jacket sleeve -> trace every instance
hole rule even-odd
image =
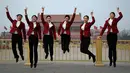
[[[81,29],[81,25],[80,28],[80,41],[82,38],[83,31]]]
[[[100,35],[101,37],[108,26],[107,25],[107,21],[106,21],[103,28],[100,33]]]
[[[12,24],[13,22],[14,21],[10,15],[10,13],[8,12],[6,12],[7,17],[11,22]]]
[[[24,40],[26,41],[26,33],[25,24],[23,22],[23,30],[22,28]]]
[[[120,11],[119,13],[119,17],[117,18],[117,22],[121,20],[123,16],[123,15]]]
[[[58,34],[59,36],[62,28],[62,22],[61,22],[58,29]]]
[[[28,18],[28,15],[25,15],[25,18],[28,24],[29,27],[30,23],[30,22]]]
[[[76,14],[74,12],[70,22],[70,27],[74,21],[75,17]]]
[[[39,35],[39,39],[41,39],[41,27],[39,23],[38,33]]]
[[[56,28],[54,24],[54,27],[53,32],[54,38],[56,41]]]
[[[95,23],[95,18],[96,17],[92,16],[92,22],[89,23],[92,25]]]
[[[44,15],[45,14],[41,13],[41,18],[43,25],[45,24]]]

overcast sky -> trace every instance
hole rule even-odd
[[[129,10],[130,4],[129,5],[130,1],[130,0],[0,0],[0,23],[1,27],[0,28],[0,32],[5,30],[3,28],[4,26],[8,26],[6,27],[9,28],[11,24],[9,20],[7,18],[5,12],[5,6],[9,5],[9,10],[11,14],[12,18],[16,19],[16,14],[20,13],[24,15],[24,8],[27,7],[28,7],[28,11],[29,17],[34,14],[38,14],[36,13],[41,12],[41,8],[42,6],[45,7],[45,14],[72,14],[75,6],[76,8],[77,6],[77,14],[80,13],[82,14],[82,18],[84,15],[90,15],[90,12],[93,11],[94,11],[94,16],[95,14],[96,21],[95,25],[98,26],[103,26],[103,25],[105,21],[109,16],[109,14],[112,10],[113,11],[117,14],[115,15],[118,16],[116,9],[118,7],[120,7],[120,9],[122,12],[124,16],[122,20],[119,22],[118,26],[120,30],[126,29],[130,29],[130,8]],[[23,21],[25,22],[24,18]]]

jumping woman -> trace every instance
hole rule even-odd
[[[91,56],[93,58],[93,62],[95,62],[96,61],[95,56],[95,55],[88,50],[89,48],[90,43],[91,41],[91,37],[90,39],[91,34],[90,30],[91,26],[95,23],[95,19],[93,15],[93,12],[91,12],[92,20],[92,22],[87,22],[89,21],[89,17],[90,16],[86,15],[83,17],[84,21],[84,23],[80,25],[80,39],[81,43],[80,44],[80,50],[82,53],[87,54],[89,55],[89,59],[91,59]]]
[[[56,41],[56,31],[55,26],[51,21],[51,16],[49,15],[46,16],[46,22],[44,19],[44,8],[42,8],[41,18],[43,25],[44,28],[43,33],[44,36],[43,37],[44,50],[46,54],[45,58],[46,60],[49,54],[49,50],[50,52],[50,56],[52,62],[53,60],[53,50],[54,38]]]
[[[113,66],[116,67],[117,53],[116,52],[117,38],[118,40],[117,35],[117,33],[119,33],[117,25],[119,21],[120,21],[123,16],[118,7],[117,9],[118,14],[119,12],[119,17],[117,18],[115,18],[115,13],[113,12],[110,13],[110,18],[107,20],[106,21],[102,30],[99,37],[98,38],[100,39],[106,29],[108,29],[107,34],[107,41],[109,49],[109,56],[110,64],[109,64],[111,67],[113,62]]]
[[[67,51],[69,52],[69,44],[70,44],[70,39],[71,39],[71,36],[70,36],[71,35],[70,29],[72,24],[73,24],[75,18],[75,15],[76,15],[76,10],[77,8],[74,9],[74,12],[72,17],[71,20],[70,20],[70,16],[69,15],[65,15],[65,17],[64,17],[64,21],[60,23],[60,25],[59,24],[58,35],[61,36],[61,45],[62,47],[61,47],[63,51],[64,54]],[[69,21],[70,20],[70,21]]]
[[[32,68],[33,66],[33,62],[34,64],[34,68],[36,68],[38,59],[38,54],[37,50],[38,46],[38,39],[41,39],[41,29],[40,25],[37,21],[38,17],[35,15],[34,14],[31,18],[32,20],[31,21],[28,19],[27,8],[25,10],[25,18],[29,27],[29,29],[27,33],[28,37],[29,35],[29,40],[28,38],[29,42],[30,56],[30,63],[31,63],[30,67]],[[34,54],[34,63],[33,61],[33,53]]]
[[[10,32],[12,35],[11,41],[12,43],[12,49],[14,56],[14,57],[16,60],[17,63],[19,60],[19,56],[16,49],[16,45],[18,44],[18,47],[20,55],[22,59],[23,60],[24,60],[23,51],[23,41],[22,37],[24,37],[24,42],[26,42],[26,35],[25,24],[21,21],[23,16],[20,14],[18,14],[16,15],[17,19],[12,19],[9,12],[8,7],[7,5],[6,10],[7,18],[9,19],[12,24],[12,26]]]

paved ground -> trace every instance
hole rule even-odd
[[[22,63],[17,63],[17,64],[13,62],[0,62],[0,73],[130,73],[130,63],[117,63],[117,67],[116,68],[112,67],[109,67],[107,62],[106,64],[105,62],[105,66],[103,67],[95,67],[93,63],[89,62],[85,63],[87,62],[39,62],[38,67],[36,69],[32,68],[32,69],[28,66],[24,66],[24,63],[20,62]]]

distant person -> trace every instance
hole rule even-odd
[[[43,37],[44,50],[46,54],[45,59],[47,59],[50,51],[50,60],[53,61],[53,50],[54,38],[56,41],[56,29],[54,23],[51,22],[52,17],[49,15],[46,16],[46,22],[44,19],[44,8],[42,8],[41,18],[43,25],[44,28],[43,33],[44,36]]]
[[[17,16],[17,19],[12,19],[9,13],[8,6],[6,8],[6,13],[9,20],[11,21],[12,25],[10,32],[11,34],[12,32],[12,36],[11,40],[12,44],[12,48],[14,56],[14,57],[16,60],[17,63],[19,60],[19,55],[17,53],[16,48],[16,44],[18,44],[19,53],[20,53],[22,60],[24,60],[23,51],[23,44],[22,35],[24,38],[24,43],[26,40],[26,35],[25,24],[21,21],[23,16],[21,14],[17,14],[16,18]]]
[[[64,21],[60,23],[58,31],[59,38],[61,35],[61,47],[63,51],[64,54],[67,50],[69,53],[69,46],[71,38],[70,34],[71,36],[71,34],[70,30],[71,26],[73,23],[75,18],[76,12],[77,7],[76,9],[75,7],[73,15],[70,21],[70,16],[69,15],[65,15],[64,20]]]
[[[101,38],[105,30],[108,29],[107,34],[107,41],[109,49],[109,56],[110,64],[109,64],[111,67],[113,62],[113,66],[116,67],[117,53],[116,52],[117,38],[118,40],[117,35],[117,33],[119,33],[118,29],[117,24],[121,19],[123,16],[118,7],[117,10],[118,14],[119,12],[119,17],[117,18],[114,17],[116,16],[114,12],[111,12],[110,14],[110,18],[107,20],[106,21],[102,30],[99,37],[97,38],[100,39]]]
[[[94,12],[91,12],[92,20],[92,22],[89,22],[89,17],[90,16],[86,15],[83,17],[84,21],[84,23],[80,25],[80,42],[81,40],[80,47],[80,51],[85,54],[88,54],[89,55],[89,59],[91,59],[91,56],[93,58],[93,62],[97,61],[96,60],[95,55],[88,50],[89,48],[89,47],[91,40],[90,35],[91,37],[91,31],[90,30],[91,26],[95,23],[95,19],[93,13]]]
[[[30,57],[30,63],[31,63],[30,67],[32,68],[33,66],[33,62],[34,64],[34,68],[36,68],[38,59],[38,54],[37,50],[38,46],[38,42],[39,40],[37,39],[41,39],[41,27],[39,23],[37,22],[38,18],[36,15],[34,15],[30,18],[33,19],[31,21],[28,19],[27,8],[25,10],[25,18],[29,27],[29,29],[27,33],[27,34],[29,37],[29,43]],[[33,54],[34,55],[34,63],[33,61]]]

